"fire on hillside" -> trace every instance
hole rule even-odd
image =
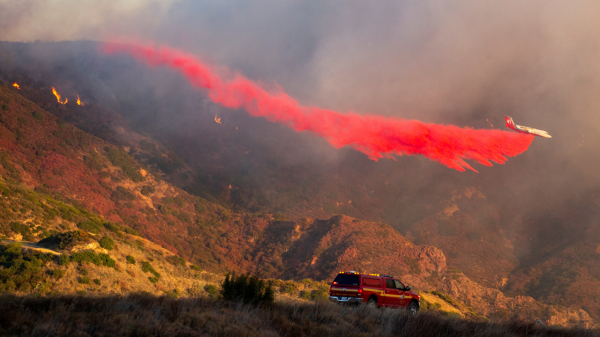
[[[18,89],[20,89],[20,87],[17,82],[16,82],[12,84],[12,86]]]
[[[66,104],[68,102],[68,98],[67,100],[66,96],[64,102],[61,102],[61,96],[59,95],[54,87],[51,87],[53,93],[57,99],[58,103],[62,104]]]
[[[78,94],[77,95],[77,105],[84,106],[83,101],[82,103]]]

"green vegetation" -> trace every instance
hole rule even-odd
[[[115,246],[114,240],[108,236],[103,236],[99,242],[100,247],[101,247],[109,251],[114,249],[114,244]]]
[[[100,160],[100,158],[97,154],[93,153],[92,155],[87,155],[83,157],[84,163],[92,170],[97,171],[101,171],[104,167],[104,166]]]
[[[70,258],[69,255],[65,254],[61,254],[58,259],[59,265],[63,266],[68,264],[70,262]]]
[[[193,270],[198,271],[202,271],[202,267],[198,265],[194,264],[192,264],[191,266],[190,264],[190,269]]]
[[[309,291],[301,291],[300,296],[303,299],[307,300],[311,299],[311,292]]]
[[[151,282],[153,283],[157,283],[161,275],[151,266],[150,262],[146,261],[143,261],[142,264],[142,271],[145,273],[149,272],[153,274],[155,276],[153,277],[148,277]]]
[[[181,221],[188,224],[191,224],[193,221],[192,217],[189,214],[181,212],[176,217]]]
[[[450,273],[461,273],[463,272],[459,269],[455,267],[449,266],[447,270],[449,274]]]
[[[166,205],[174,204],[181,208],[185,207],[186,204],[184,199],[182,197],[176,196],[178,197],[166,197],[162,198],[162,202]]]
[[[140,174],[136,168],[136,164],[133,158],[130,157],[125,150],[121,148],[115,149],[109,148],[107,152],[107,156],[111,163],[116,166],[121,168],[125,175],[135,182],[140,182],[144,180],[144,177]]]
[[[117,234],[117,236],[122,237],[122,231],[126,233],[131,235],[140,236],[140,234],[135,230],[131,228],[124,226],[120,226],[119,224],[108,222],[106,222],[103,224],[106,229]]]
[[[92,221],[88,221],[84,222],[81,222],[77,224],[77,228],[78,227],[89,232],[94,234],[98,234],[100,233],[102,229],[100,225],[98,223],[90,222]]]
[[[36,111],[32,113],[33,118],[40,122],[44,121],[45,119],[45,114],[43,112],[39,111]]]
[[[122,230],[128,234],[137,236],[141,236],[138,232],[138,231],[132,228],[123,226],[122,229]]]
[[[131,193],[128,189],[122,186],[117,186],[116,190],[112,192],[111,198],[115,201],[132,201],[136,199],[136,198],[135,194]]]
[[[173,255],[166,257],[166,260],[170,263],[176,266],[185,266],[186,264],[185,258],[184,260],[183,258]]]
[[[203,213],[207,212],[207,209],[205,205],[201,203],[196,203],[194,206],[196,211],[199,213]]]
[[[28,293],[37,288],[44,291],[46,287],[38,287],[38,283],[44,285],[46,280],[47,274],[42,273],[42,268],[55,257],[51,254],[34,253],[28,252],[23,253],[21,247],[21,243],[14,243],[7,245],[0,245],[0,292],[6,291],[10,292],[19,291]]]
[[[453,306],[458,307],[458,304],[449,296],[440,291],[432,291],[431,294],[435,295],[442,299],[448,303]]]
[[[292,294],[296,291],[297,287],[294,283],[290,283],[282,287],[283,292],[291,295]]]
[[[327,301],[329,297],[329,289],[328,285],[317,290],[311,292],[311,299],[315,301]]]
[[[117,262],[107,254],[102,253],[98,254],[93,251],[89,251],[79,252],[73,253],[71,257],[71,262],[76,262],[81,264],[85,262],[94,264],[98,266],[102,265],[108,267],[115,268]]]
[[[11,222],[11,227],[14,232],[22,235],[24,239],[28,241],[32,241],[34,239],[33,238],[30,227],[20,223],[16,222]]]
[[[126,256],[127,263],[130,264],[134,264],[135,266],[136,262],[136,261],[134,257],[130,255]]]
[[[70,205],[64,202],[58,201],[48,196],[45,201],[47,202],[48,206],[54,206],[59,215],[64,219],[68,221],[89,222],[96,224],[102,223],[101,219],[96,215],[88,211],[82,207],[77,205],[77,206]],[[69,202],[76,203],[74,199]]]
[[[91,279],[90,278],[86,276],[81,276],[83,277],[78,278],[78,283],[84,284],[88,284],[88,286],[91,282]]]
[[[241,301],[247,304],[257,305],[258,304],[272,304],[275,299],[272,287],[272,283],[265,284],[265,281],[260,279],[256,276],[242,275],[238,276],[227,274],[226,277],[221,286],[222,287],[221,294],[223,298],[228,301]]]
[[[70,249],[77,245],[83,244],[91,241],[91,237],[87,232],[78,230],[76,231],[71,231],[52,235],[38,242],[43,246],[50,247],[57,247],[62,250],[66,249]]]
[[[209,296],[209,297],[214,299],[218,298],[220,294],[219,293],[217,286],[216,286],[212,284],[208,284],[204,286],[204,290]]]
[[[146,186],[143,186],[140,192],[141,194],[145,196],[149,196],[151,194],[155,192],[155,188],[154,187],[149,185],[144,185]]]
[[[60,279],[65,276],[66,271],[62,269],[53,269],[51,273],[54,278],[56,279]]]
[[[12,159],[11,155],[6,152],[2,151],[0,151],[0,165],[9,173],[9,177],[14,180],[19,181],[21,180],[21,171],[17,168],[15,167],[11,161]]]

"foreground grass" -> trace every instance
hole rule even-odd
[[[278,303],[264,308],[205,298],[178,299],[140,295],[133,295],[125,297],[79,297],[75,296],[53,297],[21,297],[7,295],[0,297],[0,335],[31,336],[169,336],[177,335],[182,336],[600,336],[598,331],[578,329],[544,329],[534,323],[514,322],[500,324],[465,320],[454,317],[446,317],[430,312],[422,312],[415,318],[409,317],[404,311],[389,309],[369,309],[364,306],[356,307],[337,306],[329,303],[303,304],[292,304]]]

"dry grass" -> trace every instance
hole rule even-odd
[[[186,336],[600,336],[598,330],[568,329],[543,329],[534,323],[514,322],[499,324],[458,319],[429,312],[420,313],[416,318],[411,318],[403,311],[388,309],[369,309],[364,306],[356,307],[337,306],[329,303],[303,304],[285,304],[277,303],[271,306],[258,307],[204,298],[175,299],[142,295],[99,297],[20,297],[8,295],[0,297],[0,335],[61,336],[171,336],[175,335]]]

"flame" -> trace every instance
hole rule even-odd
[[[59,95],[54,87],[51,87],[53,93],[57,99],[58,103],[62,104],[66,104],[68,101],[68,100],[66,97],[64,102],[61,102],[61,96]]]
[[[77,96],[77,103],[76,101],[77,105],[84,106],[84,105],[81,101],[78,95]]]
[[[16,83],[18,82],[16,82],[12,84],[12,86],[18,89],[20,89],[20,86]]]
[[[218,118],[216,114],[215,116],[215,120],[214,118],[215,122],[218,122],[216,123],[221,124],[221,118]]]

